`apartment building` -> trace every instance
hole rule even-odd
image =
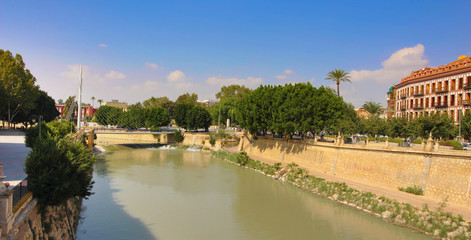
[[[471,109],[471,57],[461,56],[457,60],[448,64],[433,68],[427,67],[413,72],[408,76],[402,79],[400,83],[391,87],[388,92],[388,106],[390,114],[387,117],[406,117],[410,119],[416,118],[423,115],[428,115],[436,113],[448,114],[456,123],[459,121],[459,113],[463,114]]]

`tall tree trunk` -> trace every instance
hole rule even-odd
[[[337,92],[338,96],[340,96],[339,93],[339,84],[340,84],[338,80],[337,82]]]

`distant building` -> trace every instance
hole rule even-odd
[[[203,104],[204,104],[204,105],[209,107],[214,105],[218,103],[220,101],[216,100],[204,99],[206,100],[196,101]]]
[[[127,111],[128,105],[128,104],[124,102],[120,102],[117,100],[113,100],[110,102],[106,102],[102,103],[102,106],[108,106],[120,108],[124,110],[125,111]]]
[[[360,117],[362,118],[369,119],[370,117],[370,113],[369,113],[362,107],[363,108],[355,109],[356,114]],[[387,117],[387,109],[383,109],[383,108],[379,110],[378,117],[382,119],[386,119]]]
[[[91,106],[82,106],[82,117],[91,116],[93,117],[95,112],[98,110],[96,109]],[[62,117],[65,113],[64,114],[65,105],[63,104],[59,104],[55,106],[57,107],[56,108],[60,113],[60,117]],[[75,112],[75,116],[79,115],[78,114],[77,109]]]
[[[406,117],[411,119],[426,115],[437,113],[448,114],[456,124],[459,120],[459,113],[464,114],[470,110],[471,106],[471,57],[461,56],[456,61],[434,68],[427,67],[419,70],[414,71],[408,76],[402,79],[400,83],[391,87],[388,93],[388,106],[390,113],[390,117]]]

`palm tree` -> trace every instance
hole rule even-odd
[[[370,116],[374,117],[378,115],[379,114],[382,107],[381,104],[373,101],[367,101],[363,106],[363,107],[370,115]]]
[[[101,107],[101,105],[103,100],[101,99],[99,99],[97,100]]]
[[[92,107],[94,107],[94,103],[95,97],[92,96],[91,98],[92,102]]]
[[[343,70],[339,69],[335,69],[335,70],[328,73],[328,78],[327,76],[326,80],[331,80],[336,82],[337,86],[337,95],[340,96],[339,93],[339,88],[340,82],[351,82],[349,74]]]

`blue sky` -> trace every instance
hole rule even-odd
[[[0,48],[22,55],[27,65],[37,79],[37,83],[55,99],[64,99],[77,93],[78,65],[83,64],[84,102],[90,102],[91,96],[107,101],[113,99],[133,103],[152,97],[168,96],[171,100],[186,92],[196,92],[200,99],[213,98],[222,85],[243,84],[253,89],[262,84],[279,84],[311,81],[314,86],[335,86],[325,79],[327,73],[337,67],[351,73],[352,83],[341,84],[341,95],[357,107],[370,100],[386,104],[385,94],[391,84],[397,83],[412,71],[427,66],[438,66],[455,60],[461,55],[471,56],[471,14],[471,1],[232,1],[12,1],[0,0]]]

